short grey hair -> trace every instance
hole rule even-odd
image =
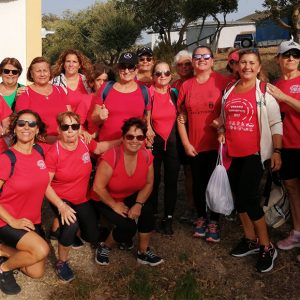
[[[179,61],[182,57],[189,57],[192,61],[192,53],[186,50],[182,50],[180,51],[175,55],[173,64],[174,64],[175,67]]]

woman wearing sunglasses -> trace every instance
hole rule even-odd
[[[109,254],[115,243],[127,243],[131,241],[137,230],[139,239],[138,246],[137,261],[142,264],[147,264],[151,266],[157,266],[164,261],[152,252],[149,247],[150,239],[154,224],[153,212],[151,203],[147,200],[151,192],[153,184],[153,157],[149,150],[145,149],[145,142],[147,127],[145,123],[140,119],[136,118],[130,118],[122,125],[122,142],[121,146],[113,148],[106,152],[103,156],[98,167],[95,178],[93,189],[100,196],[100,201],[96,201],[96,206],[99,211],[114,226],[106,240],[97,247],[96,252],[96,262],[101,265],[109,265]]]
[[[157,62],[154,66],[153,71],[154,85],[150,87],[151,101],[151,124],[155,133],[154,142],[152,145],[154,158],[154,182],[152,194],[149,199],[153,205],[154,213],[158,214],[158,201],[159,189],[161,178],[161,165],[164,164],[164,215],[159,227],[159,231],[164,234],[173,235],[173,230],[172,225],[175,206],[177,199],[177,183],[180,164],[179,160],[177,134],[177,121],[176,123],[177,113],[176,105],[177,99],[177,90],[171,89],[170,82],[172,78],[169,65],[165,62]]]
[[[220,242],[219,219],[219,215],[213,212],[207,215],[206,200],[205,194],[207,185],[211,175],[216,165],[218,145],[216,129],[211,126],[214,119],[218,117],[220,113],[222,93],[228,83],[228,79],[222,75],[213,71],[213,66],[214,62],[212,50],[206,46],[199,46],[193,51],[192,60],[195,75],[196,76],[183,82],[179,93],[178,102],[178,109],[181,114],[187,115],[187,125],[179,117],[178,122],[178,128],[182,143],[186,153],[190,158],[193,186],[193,197],[197,212],[197,218],[194,224],[194,232],[193,236],[197,238],[204,238],[209,242]]]
[[[153,75],[152,77],[154,63],[155,63],[152,49],[148,47],[143,47],[137,50],[138,61],[138,65],[137,69],[138,71],[136,75],[135,80],[139,85],[144,85],[148,87],[149,89],[153,82]]]
[[[90,107],[91,103],[91,98],[88,96],[92,91],[88,83],[92,75],[93,67],[90,61],[83,53],[78,50],[74,49],[67,49],[61,53],[58,59],[52,69],[54,77],[52,81],[54,85],[62,87],[67,94],[69,104],[70,103],[72,111],[79,114],[82,124],[85,122],[87,113]]]
[[[256,268],[258,272],[267,272],[272,270],[274,262],[277,256],[277,251],[270,241],[262,207],[261,208],[259,188],[263,172],[263,164],[270,159],[272,171],[277,171],[281,168],[282,125],[279,107],[275,99],[266,91],[265,86],[260,79],[264,79],[260,56],[257,49],[239,50],[239,58],[238,71],[240,79],[227,89],[222,100],[222,114],[225,133],[220,133],[219,140],[223,144],[226,138],[228,153],[232,158],[231,164],[228,173],[230,183],[235,200],[235,205],[241,221],[244,235],[230,253],[233,257],[242,257],[253,254],[258,254]]]
[[[58,238],[58,259],[56,265],[56,272],[60,279],[65,282],[69,282],[75,278],[74,274],[68,263],[69,252],[71,247],[76,239],[76,234],[79,228],[81,230],[81,238],[95,246],[99,240],[99,231],[97,222],[97,218],[91,203],[86,197],[92,165],[90,158],[90,152],[98,155],[120,142],[103,142],[97,143],[93,140],[87,145],[81,140],[79,135],[80,123],[80,116],[72,112],[62,112],[57,117],[57,121],[59,136],[58,140],[50,149],[46,155],[46,164],[49,171],[51,185],[47,191],[46,196],[51,203],[56,207],[55,211],[60,220],[60,224]]]
[[[19,76],[21,75],[22,71],[22,67],[19,61],[15,58],[12,58],[8,57],[4,59],[3,59],[1,63],[0,64],[0,73],[2,78],[2,82],[0,84],[0,96],[1,94],[9,106],[13,111],[14,109],[16,96],[17,94],[17,89],[22,86],[22,85],[18,83]]]
[[[47,128],[47,135],[45,139],[46,143],[51,144],[57,140],[57,131],[56,116],[61,112],[67,111],[70,107],[66,94],[62,88],[53,85],[49,82],[52,77],[49,63],[45,57],[37,57],[32,60],[27,72],[27,80],[33,82],[33,84],[29,85],[26,90],[17,98],[16,105],[16,112],[25,109],[30,109],[39,113],[42,119],[46,124]]]
[[[0,188],[2,188],[0,196],[0,234],[1,238],[0,249],[0,289],[7,294],[16,294],[20,291],[20,287],[16,282],[13,275],[13,270],[19,269],[25,274],[33,278],[39,278],[43,276],[45,269],[45,260],[49,252],[49,248],[45,240],[41,237],[43,233],[41,226],[41,207],[45,192],[49,182],[49,175],[43,157],[37,150],[33,149],[33,145],[45,134],[45,126],[38,114],[29,110],[24,110],[10,116],[9,134],[12,144],[10,150],[15,158],[14,168],[8,155],[4,153],[0,155]]]
[[[282,167],[280,171],[280,175],[288,192],[293,222],[293,229],[287,237],[277,243],[278,249],[287,250],[300,246],[300,164],[300,78],[300,73],[299,69],[300,57],[300,45],[290,40],[281,43],[278,49],[276,60],[280,67],[281,71],[281,76],[279,80],[275,82],[275,86],[268,83],[268,90],[270,94],[274,96],[279,104],[281,112],[284,115],[283,120],[283,149],[280,150],[282,159]],[[300,262],[300,255],[297,255],[297,261]]]

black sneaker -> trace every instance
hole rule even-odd
[[[130,241],[122,243],[119,243],[119,249],[122,250],[126,250],[128,251],[133,249],[134,247],[133,241],[132,240]]]
[[[96,249],[95,258],[96,263],[100,265],[108,265],[109,263],[109,254],[111,249],[104,244],[105,243],[100,243]]]
[[[138,252],[137,257],[137,262],[143,264],[152,266],[156,266],[164,262],[164,260],[160,257],[156,255],[151,251],[149,247],[148,247],[146,252],[144,253],[142,253]]]
[[[251,240],[243,237],[237,245],[229,254],[235,257],[243,257],[248,255],[255,254],[259,252],[259,246],[257,240]]]
[[[76,249],[74,250],[82,248],[84,245],[84,244],[81,239],[77,236],[76,236],[73,243],[71,247],[73,248],[71,249]]]
[[[259,255],[259,256],[258,260],[256,264],[256,268],[258,272],[267,272],[273,269],[273,265],[274,261],[277,257],[277,251],[275,247],[274,247],[272,243],[271,242],[269,246],[260,246]]]
[[[0,288],[2,292],[8,295],[13,295],[18,294],[21,290],[20,286],[17,284],[13,274],[13,271],[8,271],[0,273]]]
[[[56,264],[56,273],[61,280],[65,282],[70,282],[75,279],[75,276],[73,272],[68,263],[69,262],[58,261]]]
[[[173,218],[165,218],[161,221],[160,228],[159,226],[158,232],[159,232],[166,235],[173,235],[174,233],[172,226],[172,224]]]

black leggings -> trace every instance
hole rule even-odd
[[[149,199],[153,206],[154,214],[158,213],[158,205],[159,189],[161,178],[161,166],[163,162],[164,168],[164,216],[173,215],[177,199],[177,184],[180,167],[179,155],[177,146],[176,139],[170,139],[167,141],[166,150],[164,150],[164,140],[158,135],[156,135],[154,140],[153,149],[154,160],[153,164],[154,168],[154,179],[153,190]]]
[[[60,234],[58,240],[61,245],[67,247],[72,245],[76,236],[78,229],[80,229],[81,233],[81,237],[86,241],[94,245],[98,243],[100,236],[100,231],[99,231],[97,215],[92,204],[91,200],[77,205],[75,205],[65,200],[64,200],[69,206],[73,208],[76,212],[75,217],[76,215],[77,221],[74,223],[70,223],[70,225],[66,224],[62,225],[60,216],[59,218],[60,224]]]
[[[207,218],[206,193],[206,188],[212,173],[216,166],[217,159],[218,153],[215,149],[211,151],[207,151],[198,153],[198,155],[190,158],[191,165],[193,197],[198,216],[198,217],[202,217]],[[210,211],[210,221],[219,221],[219,214]]]
[[[261,179],[263,174],[263,170],[260,155],[252,155],[244,157],[236,157],[232,158],[232,162],[228,172],[231,188],[234,195],[236,208],[239,213],[247,213],[250,219],[253,221],[259,220],[264,214],[263,210],[260,203],[259,191],[259,187]]]
[[[148,200],[141,210],[141,214],[138,219],[137,223],[132,219],[123,217],[115,212],[107,205],[100,201],[94,201],[95,207],[101,216],[102,214],[113,226],[112,232],[113,238],[116,242],[121,243],[130,241],[134,236],[137,230],[141,233],[151,233],[154,227],[154,221],[152,205]],[[135,204],[137,193],[128,197],[124,201],[125,205],[130,208]]]

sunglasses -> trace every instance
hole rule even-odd
[[[74,124],[62,124],[61,123],[60,128],[62,131],[66,131],[70,128],[69,127],[73,128],[71,129],[75,131],[79,130],[80,126],[80,124],[76,123]]]
[[[300,53],[296,52],[288,52],[281,54],[282,57],[288,59],[286,58],[290,58],[291,56],[296,59],[299,59],[300,57]]]
[[[6,75],[10,74],[10,73],[14,75],[18,75],[19,74],[19,70],[13,70],[7,69],[3,69],[3,74],[7,74]]]
[[[143,141],[145,140],[145,136],[143,135],[137,135],[137,136],[130,134],[126,134],[128,135],[125,135],[126,140],[133,140],[135,139],[139,141]]]
[[[121,64],[118,66],[119,70],[124,71],[125,71],[127,68],[129,72],[134,72],[136,70],[136,66],[132,64],[127,65],[125,64]]]
[[[238,64],[238,61],[234,60],[230,60],[229,63],[229,64],[233,65]]]
[[[147,62],[145,61],[150,62],[152,61],[152,57],[141,57],[140,59],[139,57],[139,62]]]
[[[171,72],[169,71],[157,71],[153,73],[155,74],[154,75],[157,77],[162,77],[160,76],[165,75],[167,77],[171,75]]]
[[[177,63],[177,67],[184,67],[182,66],[187,67],[188,67],[192,65],[192,63],[190,62],[187,62],[183,63]]]
[[[198,60],[200,60],[202,57],[204,60],[208,60],[213,57],[212,56],[211,54],[194,54],[193,57],[193,59]]]
[[[16,121],[16,125],[19,127],[24,127],[26,124],[27,123],[29,127],[33,128],[37,126],[37,121],[27,120],[22,120],[20,119]]]

